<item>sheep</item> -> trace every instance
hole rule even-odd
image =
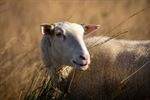
[[[148,61],[150,58],[150,40],[144,41],[137,41],[123,40],[113,39],[106,43],[102,45],[97,46],[89,52],[87,48],[96,42],[100,44],[109,38],[104,36],[91,37],[84,40],[82,36],[93,32],[100,27],[97,25],[91,25],[79,24],[67,22],[59,22],[52,24],[41,24],[41,31],[43,35],[41,41],[41,57],[46,68],[48,69],[50,76],[52,76],[55,81],[61,81],[64,79],[70,80],[70,76],[73,70],[78,69],[75,76],[71,90],[70,96],[71,100],[94,99],[98,100],[101,99],[107,100],[111,98],[114,91],[118,86],[119,82],[128,75]],[[135,99],[135,93],[139,92],[143,96],[139,96],[145,99],[149,98],[150,88],[149,68],[150,64],[147,64],[144,70],[129,82],[128,88],[125,90],[130,90],[132,94],[128,97],[123,95],[124,91],[118,99]],[[129,89],[136,86],[132,91]],[[126,95],[130,95],[127,92]],[[141,90],[139,91],[139,86]],[[137,99],[138,97],[136,93]]]

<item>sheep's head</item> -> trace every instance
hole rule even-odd
[[[67,22],[56,22],[58,23],[50,24],[45,24],[41,25],[41,31],[43,35],[49,37],[49,41],[51,42],[50,49],[51,47],[51,58],[55,60],[56,63],[71,66],[82,70],[86,70],[87,69],[89,64],[90,64],[90,56],[83,39],[84,34],[86,34],[90,33],[98,28],[98,25],[89,25],[79,24]]]

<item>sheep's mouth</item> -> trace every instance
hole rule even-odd
[[[84,63],[82,64],[77,62],[73,60],[72,63],[75,65],[73,66],[79,69],[84,71],[88,69],[88,63]]]
[[[88,64],[83,64],[77,63],[77,62],[73,60],[73,63],[79,66],[86,66]]]

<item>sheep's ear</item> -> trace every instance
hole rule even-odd
[[[93,32],[100,28],[100,25],[96,25],[90,24],[88,25],[82,24],[83,28],[84,28],[85,34],[88,34]]]
[[[41,32],[43,35],[54,35],[54,33],[55,25],[53,24],[43,24],[40,26]]]

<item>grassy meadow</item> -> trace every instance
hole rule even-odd
[[[120,31],[127,30],[129,32],[121,36],[118,38],[128,39],[145,40],[150,39],[150,8],[149,8],[137,15],[125,21],[125,23],[117,27],[115,30],[111,31],[113,28],[126,19],[130,16],[144,8],[150,6],[150,0],[0,0],[0,100],[23,100],[24,96],[30,87],[33,81],[33,77],[37,77],[36,80],[44,80],[44,71],[40,72],[41,68],[42,68],[41,63],[39,50],[40,46],[39,47],[41,37],[40,28],[40,23],[53,23],[59,21],[69,21],[77,23],[83,23],[98,24],[102,27],[96,32],[92,35],[103,35],[110,36],[114,35]],[[36,86],[42,84],[37,82],[36,82]]]

